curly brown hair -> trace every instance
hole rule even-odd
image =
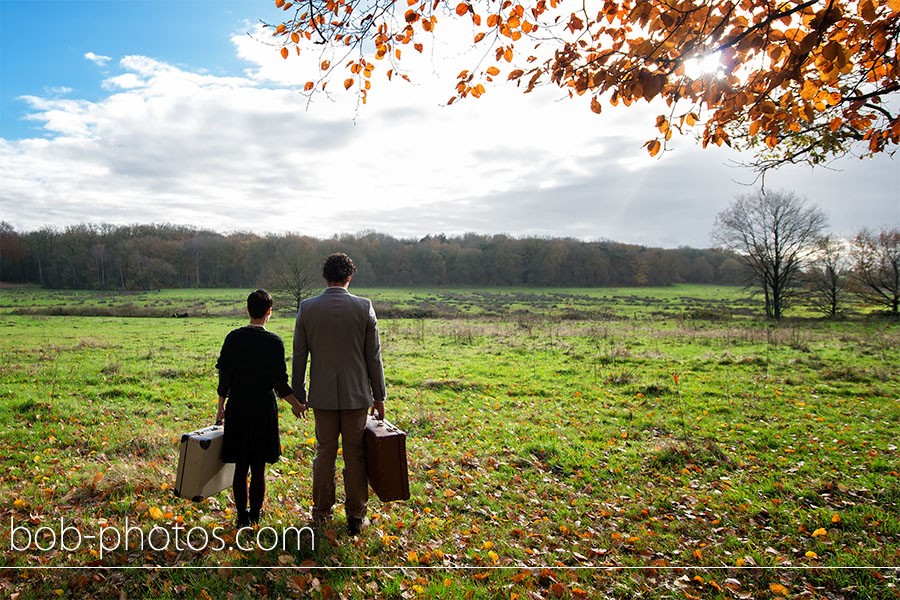
[[[342,283],[348,280],[351,276],[357,272],[356,266],[350,257],[344,253],[333,253],[326,258],[323,264],[323,277],[330,283]]]

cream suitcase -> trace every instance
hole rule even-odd
[[[195,501],[200,501],[225,489],[231,487],[234,473],[234,463],[222,463],[220,456],[223,440],[224,426],[215,425],[182,435],[179,448],[179,460],[174,491],[177,496]]]

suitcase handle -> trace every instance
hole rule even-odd
[[[395,432],[399,431],[399,429],[391,424],[387,423],[383,420],[379,420],[375,426],[378,427],[386,427],[387,431],[391,432]]]

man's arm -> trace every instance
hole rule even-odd
[[[365,356],[368,376],[376,409],[379,414],[379,418],[384,418],[384,404],[386,393],[386,389],[379,335],[377,325],[377,319],[372,304],[370,300],[366,327]]]
[[[298,309],[295,325],[293,341],[292,370],[292,376],[291,387],[299,402],[303,403],[307,402],[307,397],[305,383],[307,365],[309,350],[300,309]]]

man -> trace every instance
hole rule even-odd
[[[351,258],[341,252],[327,257],[323,265],[323,275],[327,283],[327,289],[320,295],[302,302],[297,314],[293,344],[292,388],[301,403],[306,400],[314,412],[317,452],[313,464],[313,523],[319,526],[330,518],[335,500],[335,463],[340,435],[343,450],[345,503],[348,530],[351,535],[357,535],[364,527],[368,494],[368,485],[364,449],[364,432],[369,408],[380,420],[384,418],[385,384],[376,316],[370,300],[350,294],[347,289],[356,268]],[[311,358],[308,396],[305,387],[307,358]]]

